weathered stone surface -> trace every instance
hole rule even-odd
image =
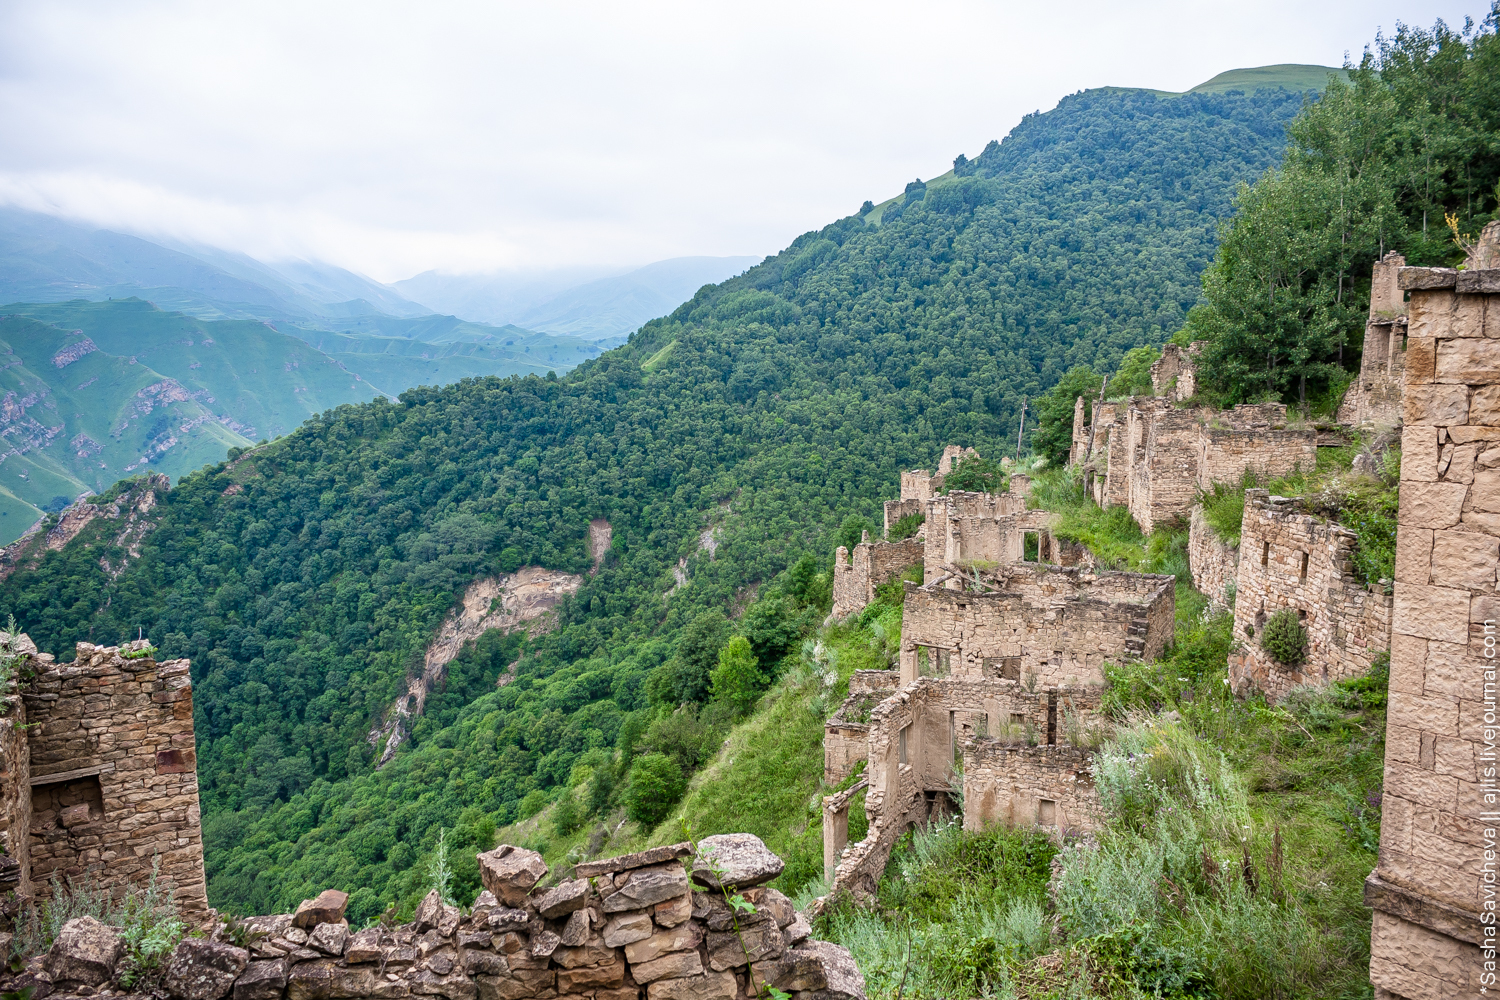
[[[536,903],[538,911],[545,919],[557,919],[575,911],[583,909],[587,904],[590,891],[590,884],[585,878],[563,882],[546,892]]]
[[[557,989],[560,994],[569,993],[577,993],[602,988],[608,989],[617,988],[623,985],[625,974],[625,963],[617,959],[602,964],[560,971],[557,976]]]
[[[492,931],[499,933],[523,929],[527,926],[531,919],[530,913],[523,909],[504,907],[491,909],[488,916],[488,924]]]
[[[419,904],[414,915],[414,922],[419,933],[436,927],[443,936],[452,936],[463,914],[457,907],[444,903],[436,890],[432,890]]]
[[[535,957],[543,957],[552,955],[561,943],[560,935],[546,929],[535,932],[531,937],[530,954]]]
[[[549,871],[540,853],[503,844],[492,851],[477,855],[483,885],[503,904],[510,907],[523,906],[531,890]]]
[[[827,989],[828,982],[821,955],[815,949],[801,948],[792,948],[776,959],[766,963],[764,968],[757,968],[766,982],[779,989],[790,992],[799,992]]]
[[[814,952],[821,962],[827,985],[815,993],[818,1000],[866,1000],[864,979],[848,950],[838,945],[824,941],[811,941],[800,950]]]
[[[330,978],[330,996],[337,998],[365,998],[374,995],[382,979],[373,968],[362,966],[349,967],[336,964],[332,970]]]
[[[459,973],[441,975],[423,969],[411,978],[411,988],[413,993],[417,994],[443,997],[447,1000],[475,1000],[477,993],[477,986],[473,980]]]
[[[779,955],[784,949],[784,940],[780,930],[771,919],[749,928],[742,927],[739,932],[710,932],[707,937],[707,945],[710,966],[715,972],[745,966],[747,958],[752,963]]]
[[[346,943],[344,955],[349,964],[376,962],[382,957],[381,932],[378,928],[367,928],[350,935]]]
[[[571,947],[560,947],[551,955],[553,963],[563,968],[574,968],[594,965],[613,960],[615,954],[614,950],[605,946],[600,936],[593,936],[583,946]]]
[[[344,920],[336,923],[322,923],[315,926],[309,937],[309,946],[327,955],[335,957],[342,956],[349,937],[349,926]]]
[[[659,980],[647,986],[647,1000],[735,1000],[738,993],[737,980],[732,972],[709,973],[685,977]]]
[[[1453,527],[1459,522],[1468,488],[1461,484],[1403,481],[1399,490],[1399,507],[1398,516],[1400,524],[1437,529]]]
[[[809,937],[812,929],[810,922],[806,916],[799,911],[795,913],[794,921],[783,930],[783,935],[786,942],[789,946],[798,944]]]
[[[651,936],[655,930],[651,917],[641,911],[630,911],[611,916],[604,925],[603,938],[605,945],[611,947],[620,947]]]
[[[302,901],[293,915],[293,923],[297,928],[309,929],[320,923],[335,923],[343,920],[349,896],[340,890],[328,889],[320,893],[316,898]]]
[[[86,916],[72,919],[63,924],[56,940],[47,955],[44,967],[54,984],[70,983],[96,987],[110,980],[122,953],[123,945],[114,929],[92,917]]]
[[[653,960],[666,953],[686,950],[696,948],[702,939],[702,931],[692,923],[673,928],[661,929],[654,933],[650,937],[624,945],[625,956],[632,966]]]
[[[458,965],[458,958],[456,950],[451,947],[444,947],[429,954],[423,959],[421,964],[423,968],[445,977],[451,974]]]
[[[332,995],[333,961],[325,959],[300,962],[291,968],[288,978],[286,990],[287,1000],[328,1000]]]
[[[689,856],[692,852],[692,844],[687,842],[654,848],[632,854],[582,863],[576,866],[574,870],[575,878],[586,879],[610,873],[626,872],[638,868],[652,866]]]
[[[510,972],[508,964],[503,956],[487,950],[467,949],[463,952],[463,968],[466,975],[473,976],[491,976],[506,975]]]
[[[562,945],[570,947],[577,947],[585,944],[588,939],[590,926],[588,911],[579,909],[574,911],[570,914],[560,935]]]
[[[644,909],[657,903],[687,894],[690,890],[687,874],[680,865],[674,863],[651,868],[636,869],[630,872],[623,886],[619,886],[616,892],[603,901],[602,909],[606,914],[631,910]]]
[[[685,894],[679,897],[655,904],[652,910],[652,917],[657,924],[663,927],[674,927],[689,920],[692,915],[692,899],[690,894]]]
[[[763,887],[745,892],[745,898],[760,911],[768,912],[778,927],[785,927],[793,922],[796,912],[791,900],[778,890],[767,887]]]
[[[486,889],[481,891],[476,897],[471,909],[471,913],[477,916],[482,913],[486,913],[491,909],[499,905],[498,900],[493,893]]]
[[[669,953],[651,961],[632,965],[630,972],[638,983],[650,983],[659,979],[671,979],[698,975],[704,971],[698,951],[685,951]]]
[[[509,976],[480,976],[475,979],[479,1000],[528,1000],[542,994],[553,995],[557,975],[551,971],[523,971],[513,973]]]
[[[170,958],[163,986],[167,993],[176,1000],[219,1000],[230,993],[238,976],[244,971],[249,963],[249,951],[229,944],[194,938],[184,938],[175,947]]]
[[[1456,286],[1459,271],[1455,268],[1425,267],[1400,267],[1398,280],[1401,289],[1409,291],[1436,289],[1450,289]]]
[[[784,868],[784,862],[766,847],[760,839],[752,834],[716,834],[700,840],[693,868],[694,879],[711,888],[725,887],[740,890],[761,885],[779,876]]]
[[[233,1000],[279,1000],[287,982],[287,973],[286,962],[279,960],[251,961],[233,984]]]

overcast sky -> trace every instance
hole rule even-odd
[[[1226,69],[1285,62],[1335,65],[1360,53],[1378,29],[1483,15],[1482,2],[1295,0],[1262,3],[976,2],[536,3],[256,3],[0,2],[0,201],[111,227],[208,243],[267,258],[318,257],[390,281],[432,268],[460,272],[573,264],[635,264],[678,255],[769,254],[804,232],[900,191],[906,180],[943,173],[958,152],[972,156],[1028,114],[1078,90],[1110,84],[1182,91]]]

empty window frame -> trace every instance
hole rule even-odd
[[[1309,560],[1309,553],[1303,552],[1300,557],[1299,580],[1304,581],[1307,579]]]
[[[908,725],[900,730],[898,734],[898,763],[903,764],[908,764],[908,735],[911,727]]]
[[[1036,822],[1039,826],[1055,826],[1057,822],[1057,804],[1055,800],[1039,798],[1037,804]]]
[[[1022,560],[1026,562],[1038,562],[1040,558],[1040,541],[1038,532],[1025,530],[1022,534]]]
[[[1265,541],[1263,544],[1260,560],[1260,565],[1267,568],[1269,561],[1270,545],[1269,541]]]

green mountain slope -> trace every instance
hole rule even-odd
[[[1190,89],[1189,93],[1226,93],[1232,90],[1251,92],[1263,88],[1277,88],[1300,92],[1325,90],[1330,74],[1342,81],[1348,81],[1349,71],[1340,68],[1301,64],[1279,64],[1268,66],[1228,70]]]
[[[110,640],[142,624],[167,655],[191,657],[211,895],[221,907],[270,910],[329,884],[355,891],[350,917],[360,920],[421,888],[424,855],[444,825],[455,857],[551,796],[573,776],[625,768],[604,801],[631,794],[634,755],[689,771],[712,756],[723,729],[715,708],[673,710],[705,699],[728,608],[770,680],[818,619],[816,572],[847,515],[874,516],[901,469],[928,463],[951,440],[997,454],[1013,449],[1020,405],[1078,362],[1112,366],[1126,350],[1181,325],[1235,185],[1273,164],[1301,94],[1153,96],[1139,91],[1080,93],[1027,120],[941,181],[913,184],[879,214],[853,215],[807,235],[744,275],[715,286],[564,378],[482,379],[327,412],[251,456],[184,479],[160,506],[160,523],[126,573],[112,580],[99,571],[97,532],[0,583],[0,601],[44,648],[66,654],[75,639]],[[473,578],[530,563],[578,573],[589,569],[588,522],[599,517],[614,526],[612,551],[561,610],[557,629],[522,649],[490,638],[453,669],[396,759],[378,772],[369,737],[458,593]],[[460,870],[460,891],[478,877]]]

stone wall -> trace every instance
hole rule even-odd
[[[23,692],[27,720],[31,795],[30,876],[34,893],[46,897],[50,877],[96,872],[104,885],[142,884],[150,878],[154,858],[160,858],[160,878],[187,919],[201,919],[207,910],[195,758],[191,686],[188,660],[156,661],[149,654],[149,642],[145,640],[103,648],[79,642],[74,663],[56,664],[49,654],[35,654],[32,665],[37,674]]]
[[[825,763],[824,782],[830,786],[839,784],[852,774],[860,763],[867,760],[869,719],[874,707],[898,687],[900,672],[893,670],[855,670],[851,676],[848,696],[843,704],[825,723],[824,749]]]
[[[1052,829],[1060,836],[1083,834],[1096,829],[1101,823],[1101,808],[1093,777],[1093,753],[1075,746],[1026,746],[996,738],[969,736],[961,741],[964,778],[964,829],[977,832],[998,822],[1013,827],[1035,826]]]
[[[1368,590],[1355,578],[1352,559],[1356,533],[1303,510],[1296,500],[1271,496],[1264,490],[1247,490],[1237,574],[1234,634],[1242,644],[1229,658],[1230,681],[1237,693],[1253,687],[1277,701],[1300,683],[1321,684],[1366,673],[1377,655],[1390,649],[1391,600],[1379,586]],[[1269,617],[1285,607],[1297,612],[1309,639],[1306,662],[1293,668],[1279,663],[1261,648],[1258,640]]]
[[[913,515],[923,515],[925,508],[925,499],[912,498],[906,499],[885,501],[884,506],[883,532],[888,536],[894,526],[901,518]]]
[[[1286,407],[1281,404],[1247,404],[1213,414],[1204,425],[1200,435],[1196,487],[1206,491],[1216,483],[1239,483],[1248,470],[1265,476],[1280,476],[1299,469],[1310,472],[1316,465],[1317,434],[1315,430],[1288,428]]]
[[[0,910],[8,911],[4,901],[7,894],[13,892],[20,896],[29,896],[31,803],[29,755],[26,750],[26,716],[24,702],[16,691],[16,679],[14,674],[0,693],[0,855]],[[24,636],[0,638],[15,653],[30,652],[35,650]]]
[[[874,600],[877,587],[899,577],[906,570],[923,562],[924,543],[916,538],[898,542],[870,541],[866,532],[864,540],[856,545],[852,556],[842,545],[837,549],[834,567],[832,615],[836,618],[844,618],[861,610]]]
[[[995,588],[982,594],[906,584],[901,651],[902,683],[909,683],[922,674],[979,679],[1004,671],[1019,679],[1031,677],[1039,688],[1103,684],[1102,666],[1106,660],[1158,657],[1172,636],[1175,597],[1172,576],[1110,572],[1095,573],[1079,568],[1014,565],[997,570],[987,585]]]
[[[956,491],[949,494],[932,498],[925,503],[925,546],[922,557],[925,581],[932,581],[943,575],[954,564],[972,562],[1002,563],[1020,561],[1024,552],[1024,532],[1044,533],[1054,516],[1044,511],[1027,511],[1025,496],[1009,492],[997,494]]]
[[[1208,523],[1201,507],[1195,505],[1191,512],[1187,553],[1194,587],[1218,606],[1227,607],[1236,584],[1240,549],[1223,541]]]
[[[1374,910],[1370,972],[1377,996],[1419,999],[1476,995],[1495,954],[1494,924],[1480,921],[1494,914],[1496,814],[1496,630],[1500,612],[1496,572],[1500,559],[1500,270],[1493,258],[1500,250],[1500,222],[1488,224],[1465,270],[1403,268],[1399,287],[1409,291],[1410,332],[1404,366],[1402,466],[1392,624],[1391,671],[1379,865],[1366,884],[1366,901]]]
[[[1392,251],[1373,265],[1369,315],[1364,338],[1360,372],[1347,391],[1337,413],[1337,421],[1342,425],[1385,428],[1393,427],[1401,423],[1401,399],[1407,329],[1407,307],[1399,283],[1399,273],[1405,263],[1404,257]]]
[[[1189,399],[1196,394],[1197,356],[1208,342],[1198,341],[1185,348],[1171,343],[1163,345],[1160,358],[1151,366],[1150,373],[1154,395],[1176,402]]]
[[[1186,515],[1196,497],[1199,465],[1202,455],[1202,428],[1204,414],[1197,410],[1177,408],[1165,400],[1142,400],[1133,404],[1127,414],[1129,505],[1131,515],[1148,535],[1158,525]]]

